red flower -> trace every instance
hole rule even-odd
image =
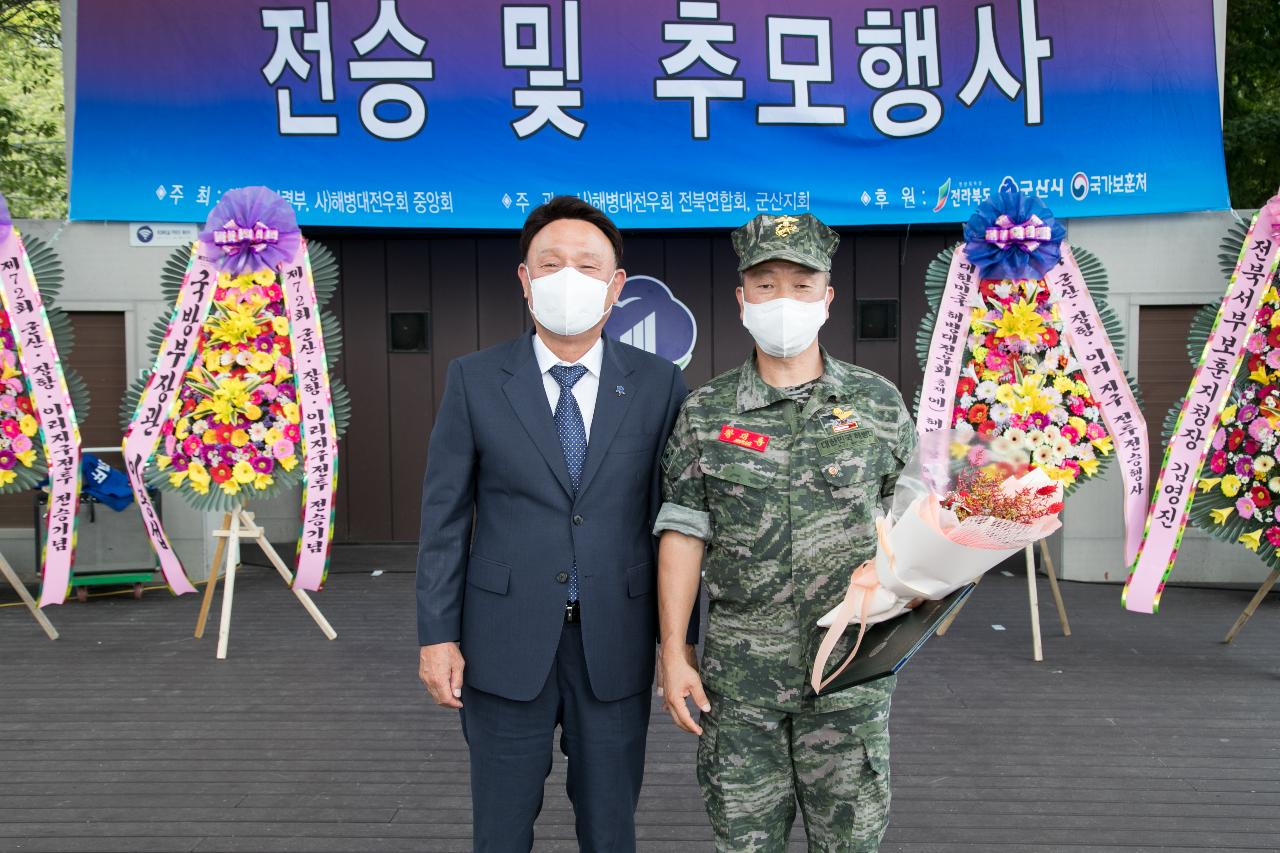
[[[987,334],[984,340],[984,344],[987,349],[995,349],[998,345],[998,340],[993,332]]]
[[[1268,541],[1273,547],[1280,548],[1280,527],[1272,526],[1266,530],[1265,535]]]
[[[1046,328],[1042,334],[1042,339],[1045,345],[1049,347],[1053,347],[1058,343],[1059,337],[1057,331],[1052,328]]]
[[[1227,445],[1230,450],[1236,450],[1244,440],[1244,433],[1242,429],[1236,428],[1229,432],[1227,438]]]
[[[231,439],[231,435],[234,430],[233,426],[229,424],[217,424],[214,428],[215,435],[220,443],[229,443]]]
[[[1268,335],[1267,340],[1268,345],[1272,348],[1280,347],[1280,327],[1271,329]]]
[[[232,475],[231,467],[225,465],[219,465],[212,468],[210,475],[214,482],[220,484],[230,479]]]
[[[24,414],[33,414],[34,408],[29,396],[23,395],[18,397],[17,402],[18,407]]]
[[[1250,490],[1250,497],[1258,508],[1264,508],[1270,505],[1272,500],[1269,490],[1265,487],[1261,486],[1256,486]]]
[[[995,430],[996,426],[995,422],[987,420],[977,425],[977,432],[982,435],[986,436],[991,434]]]
[[[972,393],[976,387],[976,382],[973,378],[966,376],[962,376],[957,383],[957,394],[962,395]]]
[[[967,417],[970,423],[976,425],[986,421],[988,413],[988,406],[983,403],[976,403],[969,410]]]
[[[1250,354],[1247,360],[1247,365],[1250,373],[1256,371],[1263,363],[1263,356],[1260,354]]]

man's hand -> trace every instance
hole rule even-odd
[[[420,650],[419,677],[436,703],[444,707],[458,709],[463,707],[460,700],[465,662],[458,645],[455,641],[422,646]]]
[[[662,658],[662,647],[659,646],[657,652],[658,658],[655,670],[655,691],[657,696],[664,697],[665,676]],[[696,670],[697,666],[696,650],[694,646],[685,644],[684,649],[686,662]]]
[[[663,646],[661,664],[662,693],[665,707],[678,727],[690,733],[701,735],[702,729],[691,716],[686,699],[691,698],[702,711],[710,711],[710,705],[703,688],[701,680],[693,661],[693,647],[676,644],[670,648]]]

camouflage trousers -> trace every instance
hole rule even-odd
[[[710,693],[711,712],[702,714],[697,766],[699,782],[719,853],[780,853],[786,849],[798,799],[807,835],[809,853],[875,853],[887,826],[890,805],[888,700],[851,709],[820,713],[789,713],[761,708]]]

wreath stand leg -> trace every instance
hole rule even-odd
[[[1228,644],[1232,642],[1236,636],[1253,615],[1257,608],[1269,593],[1280,578],[1280,568],[1272,572],[1259,588],[1252,599],[1238,618],[1222,642]]]
[[[59,634],[38,606],[36,602],[5,558],[0,553],[0,572],[18,594],[37,622],[51,640],[59,639]]]
[[[1024,549],[1026,565],[1033,646],[1033,659],[1037,662],[1043,661],[1043,656],[1038,605],[1038,596],[1033,545],[1029,544]]]
[[[1055,603],[1060,623],[1065,637],[1071,637],[1071,631],[1064,603],[1056,575],[1056,570],[1045,539],[1040,539],[1039,544],[1042,562],[1048,576],[1050,587]]]
[[[337,634],[305,591],[292,585],[294,577],[275,550],[267,540],[263,529],[255,523],[253,514],[240,507],[229,513],[223,529],[215,531],[213,535],[226,540],[225,581],[216,658],[226,659],[234,592],[235,573],[239,563],[241,540],[253,541],[259,546],[286,583],[290,584],[292,592],[328,639],[335,639]]]
[[[961,611],[972,597],[973,593],[971,592],[947,615],[936,631],[936,635],[940,637],[945,635]],[[979,576],[974,582],[975,587],[981,582],[982,576]]]
[[[212,562],[202,601],[194,634],[195,639],[202,639],[219,577],[220,565],[223,559],[227,541],[226,537],[218,537]],[[231,512],[224,514],[221,529],[229,529],[231,520]]]

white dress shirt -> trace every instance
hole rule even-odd
[[[586,437],[590,440],[592,422],[598,393],[603,354],[603,339],[598,339],[591,349],[576,363],[585,367],[587,372],[579,379],[572,389],[582,415]],[[548,401],[553,414],[558,403],[561,390],[559,383],[549,374],[550,367],[561,364],[571,366],[566,362],[561,361],[546,345],[537,334],[533,334],[533,345]]]

